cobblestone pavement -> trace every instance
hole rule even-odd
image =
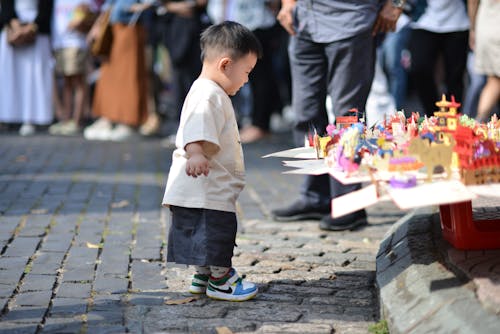
[[[265,144],[246,145],[247,185],[239,200],[240,228],[234,260],[235,267],[250,280],[258,283],[260,292],[254,300],[242,303],[219,302],[202,297],[194,300],[186,292],[190,271],[185,268],[165,266],[166,233],[169,215],[160,205],[172,150],[162,148],[159,139],[145,139],[132,143],[106,143],[85,141],[79,137],[65,138],[42,135],[26,138],[10,133],[0,136],[0,333],[331,333],[367,333],[369,325],[379,321],[378,297],[375,287],[375,259],[380,241],[388,229],[404,213],[387,203],[369,209],[369,227],[353,232],[322,232],[317,222],[277,223],[268,218],[270,209],[289,203],[296,198],[301,176],[284,175],[280,159],[262,159],[261,155],[292,147],[287,134],[271,137]]]

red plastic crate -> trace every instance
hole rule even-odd
[[[500,249],[500,218],[484,220],[473,220],[472,205],[471,201],[458,203],[445,205],[440,205],[440,214],[443,237],[457,249],[467,250],[488,249]]]

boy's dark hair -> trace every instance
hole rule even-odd
[[[201,61],[216,54],[228,53],[229,56],[235,60],[239,59],[250,53],[254,53],[259,58],[261,58],[263,53],[261,44],[254,34],[249,29],[238,23],[230,21],[226,21],[219,24],[210,26],[206,30],[202,32],[200,41],[201,49]]]

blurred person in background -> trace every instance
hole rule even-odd
[[[56,78],[62,77],[62,100],[56,85],[54,92],[56,115],[59,121],[49,127],[49,133],[56,135],[74,135],[80,132],[81,122],[89,106],[89,86],[86,80],[89,64],[89,50],[86,40],[86,36],[95,18],[98,9],[93,0],[54,0],[54,8],[52,24],[52,45],[55,57],[55,66]]]
[[[199,75],[202,65],[200,58],[200,34],[209,24],[206,12],[207,0],[170,0],[163,3],[156,11],[158,15],[158,30],[159,37],[168,51],[172,74],[173,106],[173,110],[172,114],[175,119],[168,119],[165,127],[172,130],[165,130],[170,137],[166,139],[172,145],[175,140],[175,133],[170,133],[177,128],[184,100],[192,84]]]
[[[297,145],[304,146],[304,139],[314,127],[321,136],[326,130],[329,120],[325,104],[327,96],[331,97],[334,116],[344,115],[352,108],[357,108],[363,114],[374,75],[375,59],[375,35],[394,30],[398,19],[401,14],[404,1],[354,0],[347,2],[339,0],[320,0],[314,1],[296,0],[282,0],[282,6],[278,16],[279,21],[291,36],[289,51],[292,79],[292,106],[295,116],[295,129],[294,133]],[[311,219],[320,219],[320,229],[335,231],[355,229],[367,225],[367,215],[364,209],[336,218],[331,217],[331,200],[360,188],[361,184],[344,185],[328,174],[316,176],[307,176],[300,190],[300,197],[290,205],[272,211],[273,219],[284,222]]]
[[[469,16],[471,20],[471,26],[469,42],[471,48],[475,53],[475,70],[479,73],[487,76],[485,84],[480,94],[476,119],[481,122],[487,122],[492,113],[493,109],[497,106],[500,99],[500,27],[499,23],[500,19],[500,1],[496,0],[468,0],[468,4]]]
[[[109,58],[103,61],[100,68],[100,76],[97,80],[93,98],[92,109],[93,116],[98,118],[93,124],[84,129],[84,137],[89,140],[102,140],[123,141],[136,137],[138,128],[146,119],[148,114],[147,105],[148,89],[148,72],[146,67],[145,50],[145,30],[141,22],[140,13],[151,5],[137,0],[106,0],[102,8],[104,11],[111,6],[110,22],[112,26],[113,40]],[[101,15],[89,32],[87,39],[92,42],[99,35]]]
[[[421,16],[416,21],[411,23],[412,30],[409,43],[409,48],[411,55],[410,79],[415,88],[422,105],[425,115],[432,116],[436,108],[435,104],[443,93],[450,95],[454,95],[457,101],[462,101],[464,88],[464,76],[466,68],[468,44],[469,21],[464,0],[427,0],[427,4]],[[442,59],[443,79],[436,75],[437,64]]]
[[[243,124],[240,134],[242,143],[249,143],[257,141],[265,137],[270,132],[270,119],[274,111],[280,111],[283,106],[273,66],[273,56],[277,51],[281,34],[281,28],[276,19],[274,10],[280,5],[278,0],[256,0],[252,1],[242,0],[209,0],[207,10],[208,15],[214,24],[227,20],[238,22],[252,31],[257,37],[262,45],[264,56],[257,64],[250,76],[250,81],[251,99],[245,99],[239,103],[252,105],[248,116],[251,124]],[[245,91],[243,90],[237,95],[241,98]],[[243,109],[236,106],[237,112]]]
[[[53,87],[53,65],[50,42],[51,22],[53,7],[53,0],[0,0],[1,11],[0,20],[4,25],[0,35],[0,65],[2,81],[2,89],[0,89],[0,123],[22,123],[18,133],[23,136],[35,134],[36,125],[49,125],[53,119],[52,91]]]

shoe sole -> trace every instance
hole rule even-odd
[[[304,220],[319,220],[323,218],[324,216],[328,214],[329,213],[309,213],[305,214],[299,214],[297,215],[284,217],[280,216],[273,216],[274,221],[283,222],[299,221]]]
[[[241,302],[249,300],[253,298],[257,295],[258,291],[258,289],[257,289],[253,292],[246,295],[237,296],[233,295],[229,295],[215,291],[214,291],[207,289],[206,294],[209,298],[217,300],[226,301],[237,302]]]
[[[195,288],[190,287],[188,291],[192,294],[205,294],[206,292],[206,288],[202,289],[202,288],[195,289]]]
[[[367,219],[363,218],[355,221],[353,223],[344,225],[328,225],[321,223],[320,224],[320,228],[321,230],[332,231],[337,231],[354,230],[360,228],[360,227],[368,225]]]

